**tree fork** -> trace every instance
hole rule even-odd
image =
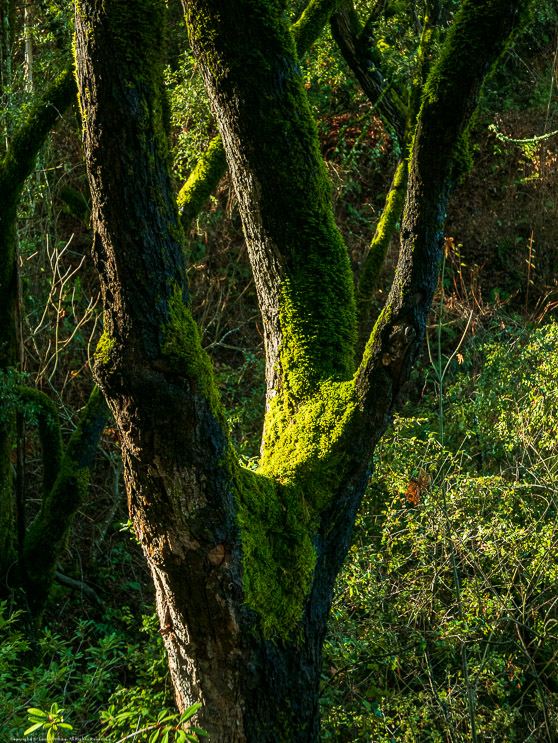
[[[332,224],[329,191],[297,68],[294,47],[279,0],[195,0],[185,3],[190,33],[223,135],[241,208],[267,327],[268,354],[279,366],[268,370],[270,401],[261,467],[254,473],[239,467],[229,442],[211,366],[202,350],[189,308],[178,222],[167,171],[168,150],[160,113],[163,1],[80,0],[76,17],[76,53],[81,100],[84,108],[86,156],[94,204],[95,252],[105,303],[105,331],[96,353],[96,373],[120,430],[130,510],[155,583],[159,616],[179,707],[202,700],[201,722],[216,743],[276,743],[280,740],[313,743],[319,736],[318,695],[322,642],[335,579],[344,558],[367,479],[372,450],[388,424],[396,395],[406,378],[423,332],[437,274],[445,200],[456,173],[456,149],[475,104],[481,81],[503,45],[521,2],[465,0],[448,38],[447,48],[430,78],[416,134],[397,282],[355,377],[352,368],[355,311],[346,252]],[[432,153],[444,159],[427,169]],[[274,635],[272,618],[282,625]],[[461,65],[450,59],[457,50]]]

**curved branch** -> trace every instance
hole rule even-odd
[[[417,56],[417,64],[410,90],[404,133],[401,141],[403,150],[403,154],[399,162],[387,195],[385,205],[364,263],[357,289],[358,334],[357,359],[361,355],[369,333],[373,294],[389,246],[402,217],[404,204],[407,191],[410,145],[415,129],[417,116],[419,111],[422,91],[430,69],[432,48],[437,37],[438,12],[435,7],[423,20],[421,36]]]
[[[90,226],[90,205],[81,191],[65,183],[58,192],[58,196],[65,204],[70,214],[84,224],[88,230]]]
[[[221,138],[219,135],[213,138],[192,172],[178,194],[177,201],[182,225],[185,235],[189,230],[192,223],[199,214],[204,203],[216,189],[227,168],[226,157]]]
[[[375,411],[375,417],[388,415],[400,387],[406,380],[426,327],[426,322],[437,280],[443,242],[443,225],[448,197],[459,176],[464,163],[463,146],[469,124],[476,108],[484,79],[506,46],[512,30],[518,26],[530,0],[464,0],[447,35],[441,54],[431,71],[425,88],[412,150],[408,190],[401,233],[401,248],[395,279],[386,305],[369,339],[357,377],[357,382],[365,408]]]
[[[30,387],[19,387],[18,393],[21,400],[30,406],[32,415],[37,421],[42,453],[43,471],[43,494],[48,493],[54,484],[59,472],[63,455],[63,448],[60,421],[58,410],[53,400],[47,395],[41,391]]]
[[[53,126],[76,97],[77,90],[72,68],[70,67],[59,75],[39,100],[33,106],[27,118],[12,138],[8,151],[0,165],[0,191],[10,191],[17,192],[17,198],[24,181],[33,170],[36,156]]]
[[[389,190],[386,202],[365,260],[358,284],[356,296],[358,319],[358,343],[362,350],[369,334],[369,325],[374,294],[380,272],[384,263],[387,251],[402,215],[407,190],[408,176],[408,162],[406,158],[402,158],[399,162]]]
[[[291,29],[299,58],[302,58],[319,37],[324,27],[327,23],[331,16],[341,4],[342,0],[310,0],[310,1],[298,20],[291,25]]]
[[[76,90],[73,72],[69,69],[62,73],[33,106],[28,117],[12,138],[8,151],[0,162],[0,293],[2,299],[0,306],[0,372],[17,365],[17,315],[18,279],[16,261],[15,227],[17,208],[24,183],[33,168],[36,156],[51,129],[65,109],[70,105]],[[12,501],[11,450],[14,431],[13,421],[0,428],[0,507],[3,517],[0,527],[0,574],[4,575],[13,559],[14,510]]]

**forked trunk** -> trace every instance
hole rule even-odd
[[[520,0],[464,0],[430,80],[416,134],[396,284],[367,345],[361,367],[354,373],[355,306],[347,253],[333,220],[328,182],[282,0],[184,0],[190,36],[216,114],[239,202],[266,330],[268,409],[260,467],[255,473],[240,466],[232,448],[211,366],[190,311],[177,209],[170,186],[162,66],[164,0],[80,0],[76,4],[76,60],[85,127],[85,150],[94,208],[95,258],[101,279],[105,307],[104,332],[96,353],[96,375],[120,430],[130,511],[154,580],[158,612],[179,708],[202,701],[199,723],[210,731],[212,743],[312,743],[319,739],[318,697],[322,644],[335,580],[347,551],[353,522],[368,480],[373,449],[388,424],[396,396],[408,374],[423,334],[437,276],[446,199],[457,168],[455,154],[476,101],[481,82],[512,28]]]

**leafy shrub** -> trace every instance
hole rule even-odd
[[[48,710],[54,704],[64,708],[64,722],[73,725],[73,735],[100,737],[117,741],[119,730],[134,731],[138,721],[155,722],[161,713],[171,714],[173,702],[166,658],[155,615],[143,616],[141,631],[137,632],[136,623],[126,606],[113,616],[108,616],[109,625],[98,624],[91,620],[77,620],[63,635],[46,628],[39,635],[39,657],[34,657],[23,630],[21,613],[9,615],[5,601],[0,606],[0,740],[6,740],[21,735],[28,726],[27,709]],[[129,720],[121,720],[104,735],[109,713],[101,717],[101,709],[111,708],[119,713],[129,712]]]
[[[425,417],[399,417],[377,451],[377,473],[368,490],[344,571],[339,580],[325,650],[323,685],[324,741],[470,741],[473,718],[479,739],[489,743],[546,741],[558,724],[558,685],[553,671],[558,653],[558,538],[555,525],[558,501],[555,484],[556,446],[556,323],[545,327],[486,340],[463,359],[470,368],[483,364],[476,380],[459,374],[447,390],[444,450],[439,442],[440,423],[435,413]]]

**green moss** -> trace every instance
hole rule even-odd
[[[62,461],[63,449],[60,422],[58,410],[53,400],[40,390],[28,387],[19,387],[19,395],[22,402],[25,416],[28,421],[38,424],[42,451],[43,469],[43,492],[48,494],[58,475]]]
[[[175,284],[173,288],[173,292],[168,302],[169,310],[167,323],[161,328],[163,339],[161,350],[170,361],[173,368],[177,373],[190,377],[200,389],[208,401],[211,409],[217,420],[224,423],[225,418],[215,379],[212,362],[208,355],[202,347],[199,329],[188,306],[184,302],[181,289]]]
[[[283,389],[295,403],[313,394],[316,386],[329,379],[348,380],[354,371],[354,347],[356,338],[355,303],[346,250],[334,224],[330,225],[326,223],[316,227],[314,232],[308,237],[306,253],[295,257],[293,268],[283,280],[280,290],[279,311],[282,336],[280,351],[280,376]]]
[[[370,312],[370,306],[377,283],[378,277],[384,262],[387,250],[401,218],[407,190],[408,172],[408,163],[404,158],[399,164],[379,222],[361,273],[357,293],[357,306],[359,318],[359,331],[368,324]]]
[[[107,406],[99,389],[95,386],[75,430],[70,438],[54,483],[50,489],[43,495],[40,511],[29,528],[25,537],[22,561],[25,577],[24,581],[31,610],[36,617],[40,616],[51,586],[59,556],[65,548],[72,520],[86,494],[89,481],[89,473],[101,434],[109,416]]]
[[[214,191],[226,171],[226,159],[225,154],[220,136],[216,136],[210,143],[206,151],[202,156],[193,171],[180,191],[177,198],[177,204],[181,213],[181,219],[184,232],[188,230],[193,220],[199,213],[204,203]]]
[[[86,199],[80,191],[66,184],[60,188],[58,194],[59,198],[64,202],[70,214],[84,223],[84,224],[89,229],[90,215],[90,209]]]
[[[285,639],[295,630],[302,615],[305,598],[310,588],[316,555],[313,542],[321,513],[331,505],[331,499],[343,476],[343,440],[347,424],[352,418],[357,401],[353,382],[337,383],[325,382],[313,397],[293,413],[286,397],[273,399],[266,420],[266,438],[261,466],[255,473],[242,468],[236,475],[235,482],[244,558],[244,584],[247,603],[258,613],[263,634],[269,638]]]
[[[298,56],[302,57],[319,37],[330,16],[335,12],[341,3],[341,0],[311,0],[306,7],[300,17],[290,28],[294,38]]]
[[[499,56],[511,41],[510,30],[520,28],[528,17],[530,0],[522,0],[512,3],[507,0],[464,0],[448,32],[439,57],[432,69],[425,84],[422,102],[422,115],[426,127],[442,139],[447,136],[446,130],[452,130],[451,122],[455,111],[463,107],[463,91],[471,88],[470,81],[476,77],[483,82],[487,76],[485,68],[487,61],[486,49],[489,44],[496,53],[492,56],[491,67],[493,67]],[[453,146],[450,174],[451,180],[455,183],[471,167],[471,158],[468,145],[468,134],[472,119],[467,115],[467,125],[459,132]],[[429,110],[436,111],[435,119],[429,116]],[[437,105],[442,101],[444,106]]]
[[[281,284],[277,298],[282,340],[277,376],[295,403],[312,394],[316,385],[327,379],[349,379],[354,369],[354,347],[356,339],[356,314],[353,282],[347,251],[333,218],[330,180],[321,154],[317,128],[311,112],[285,10],[285,4],[276,0],[246,0],[246,21],[231,35],[229,23],[237,23],[232,10],[222,0],[212,6],[212,16],[189,18],[189,29],[200,60],[209,70],[216,106],[223,105],[223,121],[231,130],[232,137],[253,143],[245,152],[244,177],[257,184],[257,209],[243,215],[247,232],[269,236],[264,251],[272,254],[281,267]],[[226,100],[239,101],[233,116],[226,108]],[[270,168],[269,163],[288,163],[284,168]],[[256,255],[260,250],[259,245],[251,245]]]
[[[360,366],[361,369],[365,368],[370,359],[371,355],[375,348],[380,332],[385,326],[389,324],[394,310],[393,304],[389,304],[384,307],[377,320],[367,341]]]
[[[108,365],[111,361],[111,351],[115,344],[115,340],[109,336],[108,332],[105,330],[102,334],[98,342],[95,352],[94,357],[97,363],[103,365]]]

